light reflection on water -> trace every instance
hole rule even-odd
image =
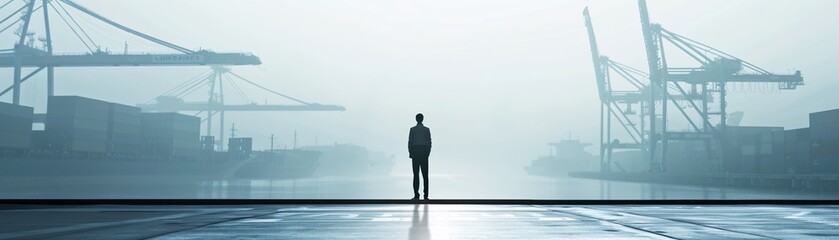
[[[144,198],[205,199],[408,199],[413,196],[410,174],[377,177],[328,177],[288,180],[226,180],[189,182],[172,179],[148,177],[119,177],[103,178],[12,181],[0,181],[0,198],[121,198],[140,199]],[[431,175],[430,198],[435,199],[839,199],[839,193],[820,193],[783,190],[735,188],[619,182],[572,178],[552,178],[525,176],[502,178],[498,177],[457,175]]]
[[[530,177],[516,178],[508,181],[490,180],[483,177],[453,176],[431,176],[430,197],[434,199],[835,199],[839,198],[839,193],[820,193],[763,189],[749,189],[726,187],[712,187],[604,181],[591,179]],[[318,178],[314,179],[270,181],[264,180],[219,181],[201,182],[198,198],[282,199],[408,199],[413,196],[410,176],[390,176],[381,178],[350,177],[344,178]]]

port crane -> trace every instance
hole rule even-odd
[[[649,132],[647,128],[645,111],[649,102],[649,85],[645,82],[649,77],[648,73],[615,61],[604,55],[600,55],[595,33],[588,7],[585,7],[583,14],[589,40],[601,107],[600,114],[600,158],[602,171],[611,171],[613,149],[636,149],[646,153]],[[612,136],[613,120],[617,121],[619,125],[626,133],[629,139],[621,140]],[[697,100],[700,96],[692,95],[680,96],[668,95],[669,99],[674,102],[681,102],[689,100]],[[613,86],[613,80],[624,82],[628,89],[617,90],[617,86]],[[639,115],[638,111],[642,111]]]
[[[614,149],[644,149],[645,143],[644,133],[645,129],[643,114],[639,114],[631,107],[637,105],[643,105],[646,100],[644,92],[647,87],[642,81],[648,74],[612,60],[608,57],[600,54],[588,7],[583,10],[584,19],[589,40],[600,102],[600,161],[601,171],[611,171],[612,159],[612,153]],[[617,120],[622,128],[631,139],[631,141],[612,140],[612,119]],[[612,85],[612,73],[632,86],[630,90],[615,90]]]
[[[13,48],[0,50],[0,68],[14,68],[13,85],[0,92],[0,96],[12,91],[12,104],[20,104],[21,84],[43,70],[47,69],[47,96],[54,96],[54,68],[59,67],[103,67],[126,66],[220,66],[243,65],[258,65],[262,63],[257,56],[247,53],[221,53],[205,50],[195,51],[146,34],[118,23],[83,6],[71,0],[10,0],[0,5],[0,10],[11,10],[11,13],[0,20],[0,26],[7,24],[5,28],[0,28],[0,34],[19,24],[19,28],[15,32],[18,36]],[[121,54],[116,54],[103,50],[95,43],[81,26],[68,8],[134,36],[175,51],[167,54],[130,53],[126,51]],[[53,47],[50,18],[56,16],[65,24],[87,48],[88,52],[81,54],[55,54]],[[31,32],[33,16],[40,10],[43,20],[44,38],[40,39],[44,44],[43,48],[34,47],[35,33]],[[35,68],[25,76],[23,73],[24,68]]]
[[[218,115],[219,125],[218,135],[219,139],[214,141],[219,149],[224,150],[225,118],[225,112],[288,111],[344,111],[345,107],[338,105],[327,105],[308,102],[267,88],[234,72],[227,67],[213,66],[210,70],[192,78],[171,89],[146,103],[136,105],[146,112],[196,112],[196,116],[206,113],[206,117],[202,119],[206,126],[206,132],[208,136],[212,136],[213,117]],[[294,105],[284,104],[261,104],[255,101],[245,93],[239,83],[248,84],[275,96],[294,102]],[[205,87],[209,87],[209,97],[207,101],[185,101],[184,98],[190,94]],[[244,104],[230,104],[225,102],[225,85],[229,88],[245,102]]]
[[[717,49],[667,30],[660,25],[651,23],[646,1],[638,0],[639,10],[649,72],[648,109],[644,110],[649,126],[647,146],[650,163],[650,172],[665,172],[668,141],[674,140],[687,141],[705,141],[710,162],[708,171],[723,171],[723,165],[726,142],[726,129],[728,125],[727,92],[726,85],[732,83],[756,83],[777,84],[778,90],[794,90],[798,86],[803,85],[803,78],[800,71],[790,74],[776,74]],[[677,106],[691,127],[693,131],[672,131],[667,129],[668,115],[668,100],[672,101],[671,96],[702,96],[697,98],[687,99],[687,108],[691,115],[687,114],[683,108]],[[665,52],[665,42],[701,65],[698,67],[670,67]],[[712,110],[710,104],[716,99],[717,108]],[[711,144],[718,146],[715,151]]]

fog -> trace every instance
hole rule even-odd
[[[277,91],[311,102],[346,106],[346,112],[289,112],[227,113],[227,124],[236,123],[237,135],[254,137],[255,149],[269,148],[269,134],[277,134],[279,146],[292,148],[294,131],[298,136],[298,145],[352,143],[396,155],[394,174],[410,174],[406,140],[415,114],[422,111],[433,134],[432,174],[490,173],[524,175],[522,168],[533,158],[549,153],[546,143],[569,137],[592,143],[598,142],[598,100],[582,9],[589,6],[602,53],[613,59],[640,69],[647,69],[636,1],[511,1],[505,0],[431,1],[255,1],[161,0],[121,1],[77,0],[81,4],[124,25],[190,49],[254,53],[262,59],[263,65],[231,67],[237,73]],[[727,52],[778,74],[802,70],[806,85],[794,91],[736,92],[730,96],[730,111],[745,111],[742,125],[805,127],[809,112],[839,108],[834,90],[839,86],[833,74],[839,37],[837,1],[775,1],[743,0],[679,1],[649,0],[651,19],[665,28]],[[132,105],[146,102],[208,69],[204,67],[117,67],[109,68],[60,68],[56,70],[56,95],[77,95]],[[128,52],[173,52],[82,16],[77,19],[101,48],[120,54],[127,44]],[[36,107],[36,112],[45,112],[46,78],[42,73],[24,84],[23,104]],[[56,54],[88,51],[61,21],[53,21]],[[253,88],[244,89],[257,102],[294,104]],[[227,103],[246,103],[232,94],[226,96]],[[189,100],[207,99],[205,92],[198,91]],[[14,36],[5,36],[1,41],[11,45]],[[686,66],[697,66],[689,61],[681,61]],[[0,73],[12,77],[8,68]],[[595,145],[586,150],[597,153]],[[6,77],[3,84],[12,82]]]

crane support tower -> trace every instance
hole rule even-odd
[[[330,105],[308,102],[276,91],[263,86],[234,72],[227,67],[213,66],[210,70],[194,77],[143,104],[136,105],[146,112],[194,112],[196,116],[206,113],[202,121],[206,126],[206,136],[213,136],[213,119],[217,116],[218,124],[218,137],[216,141],[216,147],[220,150],[224,150],[225,122],[225,112],[268,112],[291,111],[345,111],[345,107],[338,105]],[[295,103],[293,104],[275,104],[259,103],[247,95],[240,85],[246,84],[272,95]],[[185,101],[184,98],[204,87],[209,87],[207,101]],[[225,87],[245,103],[237,104],[231,104],[225,101]]]
[[[600,153],[601,171],[611,171],[613,150],[618,149],[636,149],[645,153],[649,150],[648,145],[649,128],[647,122],[647,111],[649,104],[650,85],[645,82],[650,76],[645,72],[610,59],[604,55],[600,55],[595,33],[588,8],[584,8],[583,14],[589,40],[597,85],[601,104],[600,111]],[[621,139],[612,135],[612,129],[616,123],[623,129],[627,137]],[[669,98],[673,101],[681,102],[689,100],[697,100],[698,96],[676,96],[670,95]],[[622,81],[628,88],[618,89],[620,86],[612,86],[615,81]]]
[[[727,85],[734,83],[755,83],[776,84],[778,90],[794,90],[798,86],[803,85],[803,78],[800,71],[790,74],[775,74],[727,53],[670,31],[657,24],[651,23],[646,1],[638,0],[642,31],[649,72],[649,86],[647,108],[643,111],[649,124],[646,146],[652,172],[665,172],[668,142],[672,140],[685,141],[704,141],[710,162],[708,171],[724,171],[723,164],[726,145],[728,121],[727,96]],[[671,46],[699,64],[699,67],[668,67],[665,45]],[[690,125],[690,131],[670,131],[667,125],[670,115],[667,110],[674,106]],[[671,95],[684,99],[685,107],[680,106]]]

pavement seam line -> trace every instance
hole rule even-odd
[[[659,233],[646,230],[642,229],[636,227],[615,222],[591,216],[576,213],[561,211],[543,207],[536,205],[532,205],[533,207],[544,209],[551,212],[563,213],[573,215],[580,217],[592,219],[608,224],[621,226],[630,229],[646,234],[650,234],[656,237],[662,237],[668,239],[678,239],[673,237]]]
[[[241,220],[245,219],[266,216],[278,213],[275,211],[269,213],[258,215],[253,215],[235,218],[232,218],[219,221],[212,222],[192,227],[176,230],[158,234],[144,238],[145,239],[152,239],[162,237],[168,235],[175,234],[181,232],[188,231],[209,226],[222,223],[233,221]],[[217,213],[219,212],[214,212]]]
[[[772,239],[780,240],[780,238],[765,236],[758,234],[750,233],[739,231],[731,230],[723,228],[697,223],[680,220],[663,217],[658,217],[642,214],[631,212],[618,211],[608,210],[610,211],[623,214],[640,216],[645,217],[662,219],[675,222],[700,226],[715,229],[722,231],[730,232],[748,235],[765,238]]]

